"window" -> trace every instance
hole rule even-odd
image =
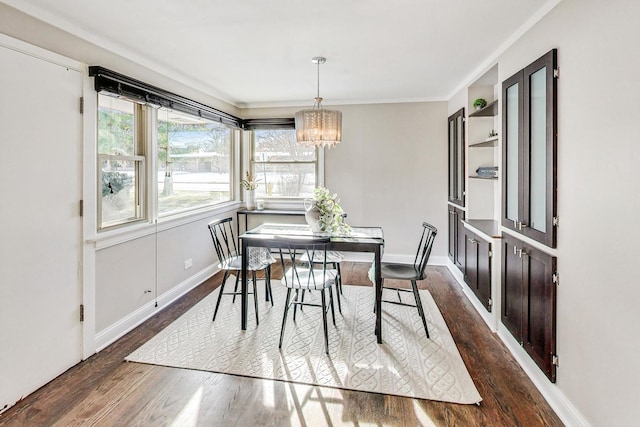
[[[99,166],[98,229],[105,229],[153,217],[165,217],[186,211],[229,201],[232,197],[232,152],[233,130],[226,125],[212,120],[165,108],[156,108],[123,98],[98,94],[98,154]],[[153,194],[153,182],[147,182],[145,168],[154,166],[145,160],[152,156],[158,159],[154,170],[150,172],[149,177],[157,176],[157,209],[154,213],[146,205],[146,194]],[[156,123],[155,133],[150,130],[150,123]],[[158,120],[146,120],[150,116]]]
[[[139,220],[144,217],[145,209],[143,193],[145,172],[144,142],[140,135],[140,128],[137,124],[142,121],[143,111],[142,106],[136,103],[100,94],[98,98],[98,142],[99,174],[98,205],[99,227],[103,228]]]
[[[226,125],[202,118],[160,107],[158,111],[156,150],[157,154],[158,204],[158,216],[164,216],[178,212],[206,206],[231,200],[231,164],[232,130]]]
[[[319,177],[319,171],[318,150],[314,147],[304,146],[297,143],[295,129],[255,129],[253,133],[251,156],[251,164],[252,170],[260,184],[256,191],[256,196],[261,197],[286,198],[297,198],[312,197],[314,188],[321,184]]]

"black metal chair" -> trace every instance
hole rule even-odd
[[[330,240],[329,238],[311,238],[290,237],[286,238],[278,238],[280,260],[284,274],[281,283],[287,287],[287,293],[280,337],[279,348],[282,348],[287,318],[290,306],[294,304],[294,322],[295,320],[297,306],[313,306],[322,308],[322,313],[324,332],[325,354],[329,354],[328,344],[327,311],[331,310],[333,322],[335,327],[335,314],[333,306],[333,297],[332,288],[336,283],[337,271],[327,268],[327,246]],[[300,291],[319,290],[321,297],[321,304],[306,303],[300,296]],[[307,262],[300,262],[300,255],[305,255]],[[326,289],[329,293],[329,306],[326,300]],[[292,290],[295,290],[295,299],[291,299]]]
[[[395,290],[398,295],[398,301],[382,300],[384,302],[405,306],[416,307],[423,323],[427,338],[429,338],[429,333],[426,320],[418,290],[417,281],[425,279],[425,271],[429,258],[434,240],[437,234],[437,229],[430,224],[423,222],[423,231],[415,258],[413,264],[390,263],[386,262],[381,262],[381,273],[383,289],[388,289]],[[390,287],[384,286],[384,279],[389,279],[406,280],[411,282],[411,289]],[[415,299],[415,305],[402,302],[400,292],[412,292]]]
[[[238,286],[242,269],[242,255],[239,254],[237,241],[233,232],[232,217],[211,221],[208,226],[219,262],[218,267],[224,271],[224,275],[216,305],[212,321],[215,321],[221,300],[223,295],[233,295],[233,302],[235,302],[235,297],[241,293],[238,290]],[[276,262],[267,248],[250,247],[248,250],[248,272],[251,272],[251,276],[253,284],[254,303],[256,316],[256,323],[259,324],[256,279],[256,272],[259,270],[265,270],[265,275],[266,299],[273,305],[273,299],[270,280],[271,274],[271,264]],[[224,292],[226,281],[231,271],[237,272],[236,278],[235,287],[233,292]]]

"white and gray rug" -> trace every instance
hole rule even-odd
[[[374,291],[372,287],[344,286],[342,300],[342,316],[336,311],[336,327],[332,325],[329,313],[329,357],[324,351],[321,309],[307,306],[302,313],[299,309],[295,324],[290,310],[282,350],[278,346],[286,290],[277,280],[272,283],[275,300],[274,307],[264,301],[264,282],[259,282],[259,326],[256,327],[252,296],[250,296],[248,329],[243,332],[240,327],[240,300],[232,304],[231,296],[224,296],[215,323],[212,318],[219,287],[165,329],[127,357],[128,361],[325,386],[465,404],[475,404],[482,400],[464,364],[441,314],[428,291],[420,290],[431,338],[427,340],[417,309],[383,303],[383,344],[378,346],[374,332],[375,316],[372,310]],[[232,288],[235,278],[231,275],[226,289]],[[319,299],[320,292],[312,292],[311,299]]]

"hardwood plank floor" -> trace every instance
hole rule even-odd
[[[428,267],[427,279],[419,283],[420,288],[429,289],[441,311],[470,373],[483,399],[480,405],[463,405],[257,379],[228,375],[124,362],[123,358],[168,325],[219,285],[223,275],[216,275],[104,350],[72,368],[40,389],[25,398],[0,416],[0,426],[309,426],[342,425],[365,426],[561,426],[561,422],[498,338],[489,329],[467,300],[459,286],[445,267]],[[342,263],[343,284],[370,285],[367,275],[369,264]]]

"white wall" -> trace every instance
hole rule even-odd
[[[640,114],[638,109],[640,56],[638,52],[640,3],[634,0],[564,0],[498,58],[500,82],[553,48],[557,48],[560,73],[558,84],[558,210],[560,221],[557,250],[548,251],[558,256],[559,283],[557,306],[557,352],[560,360],[555,387],[547,382],[546,386],[554,390],[580,413],[572,419],[598,426],[638,426],[637,408],[640,401],[637,384],[640,377],[640,346],[638,331],[640,292],[636,266],[640,233],[634,223],[640,207],[640,167]],[[453,97],[448,109],[455,111],[462,97],[460,93]]]
[[[347,223],[354,225],[382,226],[385,233],[385,254],[414,256],[424,221],[432,223],[439,231],[432,253],[432,261],[444,263],[447,253],[447,147],[447,102],[426,102],[418,103],[324,106],[328,108],[337,109],[343,113],[343,132],[342,143],[331,149],[325,151],[325,186],[340,197],[342,206],[348,214]],[[243,114],[254,118],[290,116],[300,108],[244,109]]]

